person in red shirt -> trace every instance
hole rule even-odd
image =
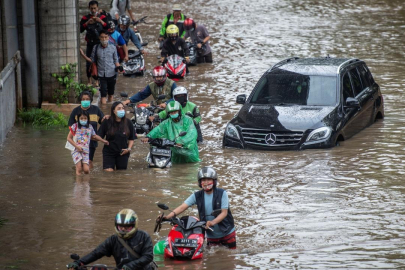
[[[92,52],[95,45],[100,43],[99,34],[103,29],[106,30],[108,26],[107,19],[106,15],[100,13],[97,1],[90,1],[88,6],[90,13],[87,15],[83,16],[80,22],[80,32],[82,33],[86,31],[85,39],[87,43],[86,50],[86,57],[90,57]],[[86,68],[88,80],[88,83],[91,84],[91,75],[89,71],[90,65],[92,63],[86,62]]]

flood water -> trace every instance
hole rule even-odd
[[[155,257],[161,269],[405,269],[405,185],[403,181],[405,172],[404,111],[405,37],[405,6],[402,0],[259,0],[253,1],[223,0],[219,1],[185,0],[183,13],[206,25],[211,35],[214,63],[190,68],[190,76],[178,83],[189,90],[191,100],[199,106],[203,119],[201,126],[205,141],[200,147],[201,163],[180,165],[164,170],[148,169],[144,160],[149,148],[137,140],[132,152],[128,170],[112,173],[102,172],[101,146],[96,152],[95,168],[88,177],[76,177],[71,156],[64,147],[68,130],[45,131],[21,126],[15,126],[0,150],[0,216],[9,220],[0,230],[0,267],[14,266],[20,269],[65,269],[71,253],[86,254],[114,232],[114,216],[121,208],[133,208],[139,216],[139,228],[150,233],[154,242],[167,235],[170,226],[165,225],[159,235],[153,233],[154,221],[159,212],[155,202],[163,202],[174,208],[197,189],[196,174],[200,166],[213,165],[219,175],[219,185],[229,192],[231,208],[236,221],[238,248],[233,251],[217,248],[209,250],[201,261],[178,263]],[[241,107],[234,102],[238,94],[249,93],[263,72],[276,62],[291,56],[315,57],[329,55],[333,57],[355,57],[366,61],[383,93],[386,117],[334,149],[274,152],[228,149],[222,149],[222,136],[226,124]],[[144,39],[148,40],[147,73],[143,78],[119,78],[116,93],[123,91],[134,94],[152,80],[150,70],[156,65],[157,45],[156,41],[161,21],[171,8],[167,1],[133,1],[136,16],[147,15],[149,24],[138,26]],[[113,258],[103,258],[102,262],[113,266]],[[86,1],[80,1],[82,14],[86,11]],[[110,111],[108,105],[101,108],[106,112]],[[103,0],[101,8],[111,1]],[[197,214],[195,208],[186,213]]]

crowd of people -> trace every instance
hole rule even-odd
[[[130,0],[112,0],[110,13],[100,7],[97,1],[89,1],[89,14],[83,16],[80,22],[80,33],[85,32],[86,50],[80,49],[81,55],[87,61],[86,69],[89,84],[94,84],[100,88],[101,104],[112,103],[109,115],[104,115],[98,106],[92,105],[93,98],[91,93],[86,91],[80,94],[80,105],[72,111],[69,120],[69,133],[67,139],[74,149],[71,153],[75,165],[77,175],[88,174],[92,168],[98,140],[104,144],[102,152],[103,160],[103,170],[107,172],[127,169],[131,150],[137,135],[132,121],[125,116],[125,106],[142,101],[151,95],[161,111],[149,118],[150,122],[158,118],[161,122],[140,140],[144,143],[156,138],[165,138],[176,142],[176,147],[172,147],[172,163],[200,162],[198,144],[204,141],[200,127],[201,115],[197,105],[189,100],[189,94],[186,88],[178,85],[167,77],[166,69],[162,66],[156,66],[152,71],[153,81],[142,90],[126,100],[113,102],[117,75],[123,72],[122,63],[128,61],[128,49],[130,40],[143,55],[147,53],[130,25],[136,23]],[[68,269],[77,269],[82,265],[88,264],[104,256],[113,256],[118,269],[128,270],[133,269],[154,269],[152,240],[147,233],[138,229],[138,217],[132,209],[124,209],[117,214],[115,221],[116,234],[110,237],[88,255],[68,265]],[[193,205],[197,205],[201,221],[206,221],[206,228],[211,228],[212,232],[207,232],[207,245],[221,245],[231,248],[236,248],[236,240],[234,224],[226,191],[217,187],[217,173],[212,167],[204,167],[198,173],[198,186],[202,189],[193,194],[181,205],[164,218],[169,219],[181,213]],[[172,7],[173,12],[164,17],[158,39],[161,52],[161,60],[163,64],[168,56],[177,54],[189,62],[189,50],[184,40],[189,38],[196,46],[198,52],[197,63],[212,63],[212,54],[209,42],[210,36],[204,25],[198,24],[191,18],[187,18],[181,11],[181,5],[176,4]],[[209,218],[204,213],[211,213],[214,207],[220,207],[222,212],[216,217]],[[186,132],[188,136],[178,137],[181,132]]]

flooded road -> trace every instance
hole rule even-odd
[[[209,250],[201,261],[176,263],[155,257],[162,269],[392,269],[405,268],[405,199],[404,192],[405,154],[403,109],[405,61],[405,6],[402,0],[342,0],[338,1],[322,0],[183,1],[184,14],[207,26],[211,36],[214,64],[190,68],[190,76],[178,83],[189,90],[191,100],[199,106],[203,119],[201,126],[205,141],[200,147],[201,164],[178,165],[166,170],[148,169],[144,160],[149,148],[136,141],[127,172],[106,173],[102,171],[101,146],[95,154],[95,170],[87,177],[76,177],[71,156],[64,148],[67,131],[44,131],[18,126],[13,129],[6,142],[0,149],[0,216],[9,220],[0,230],[0,267],[13,266],[22,269],[65,269],[71,253],[86,254],[114,232],[114,216],[121,208],[133,208],[139,216],[139,227],[150,233],[154,242],[166,236],[169,230],[168,224],[158,235],[153,234],[154,221],[159,211],[155,203],[163,202],[174,208],[197,189],[196,174],[200,166],[213,165],[219,175],[219,185],[229,191],[230,203],[236,222],[238,249],[233,251],[217,248]],[[329,55],[333,57],[355,57],[364,60],[370,68],[384,95],[386,117],[334,149],[278,152],[222,149],[222,136],[226,124],[241,107],[234,102],[237,95],[250,92],[264,71],[277,62],[290,56],[315,57]],[[123,90],[133,95],[152,80],[150,70],[156,65],[157,45],[156,40],[161,21],[171,8],[165,0],[136,2],[136,16],[147,15],[149,24],[138,26],[144,39],[148,40],[147,73],[143,78],[119,78],[116,94]],[[113,258],[103,258],[102,262],[113,265]],[[81,0],[83,14],[87,4]],[[108,113],[109,105],[101,108]],[[187,213],[197,213],[195,208]]]

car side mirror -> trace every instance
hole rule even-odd
[[[144,42],[141,44],[142,46],[143,47],[148,45],[148,42]]]
[[[356,98],[350,97],[349,96],[346,100],[345,107],[348,108],[359,108],[360,110],[360,106],[361,107],[359,102]]]
[[[246,95],[244,94],[240,94],[242,95],[238,95],[236,99],[236,103],[239,104],[245,104],[246,100]]]
[[[122,97],[128,97],[128,94],[124,92],[121,92],[120,95]]]

